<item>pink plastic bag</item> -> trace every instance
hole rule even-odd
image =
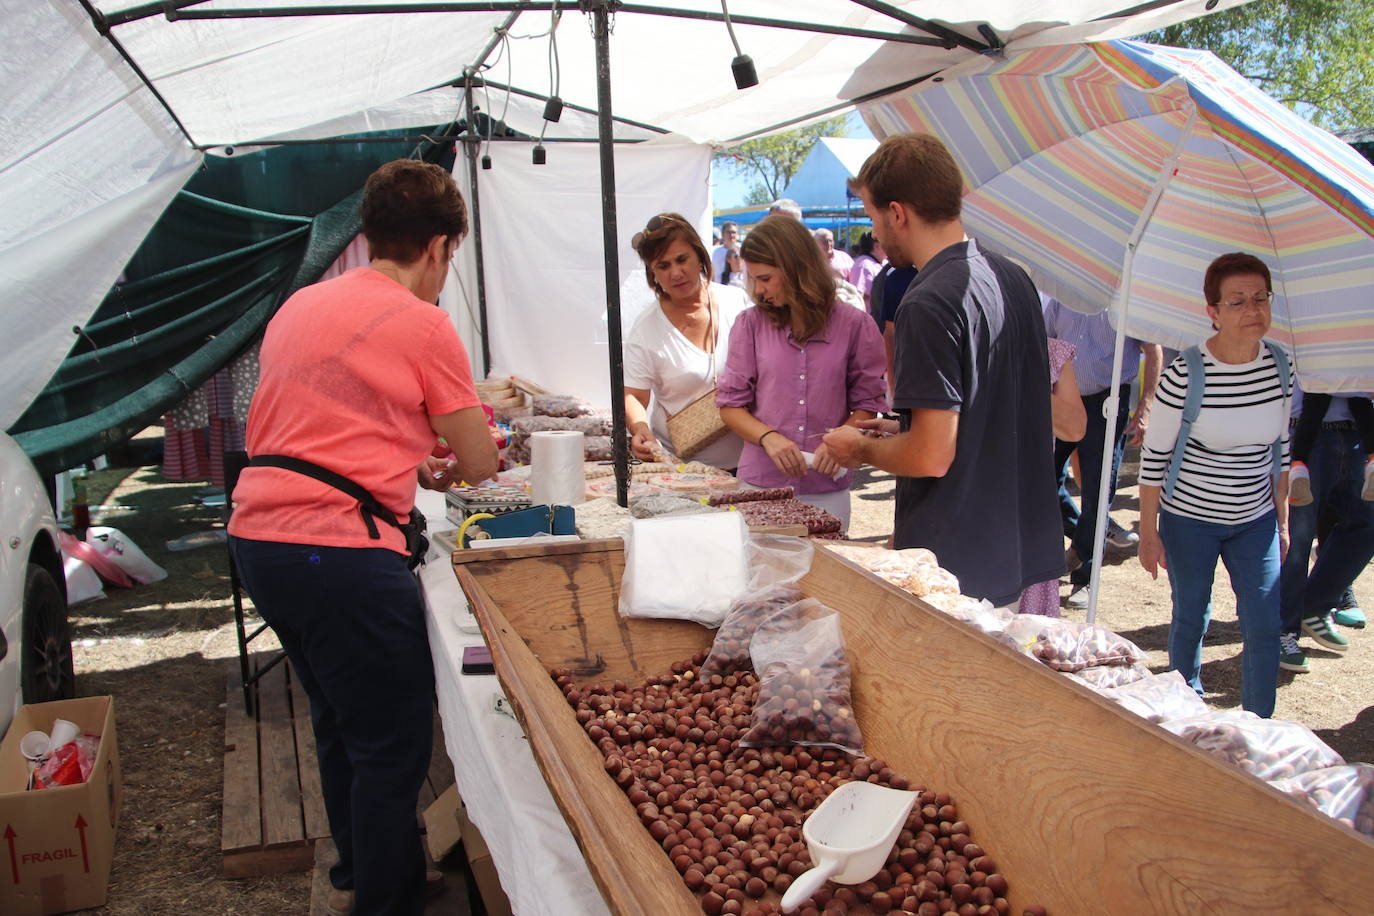
[[[84,783],[89,778],[99,746],[100,737],[92,735],[82,735],[51,752],[34,774],[33,789],[40,789]]]
[[[113,561],[87,543],[64,531],[61,535],[61,550],[65,556],[81,560],[91,567],[107,582],[125,588],[132,588],[134,583],[127,573]]]

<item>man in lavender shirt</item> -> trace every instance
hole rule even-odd
[[[893,264],[918,268],[896,317],[894,403],[901,422],[876,420],[859,424],[868,430],[892,435],[876,438],[852,428],[836,429],[823,438],[837,462],[849,468],[865,462],[898,475],[894,541],[897,548],[926,547],[958,578],[962,593],[1003,606],[1015,603],[1026,586],[1060,577],[1065,569],[1053,471],[1049,370],[1044,323],[1036,290],[1024,270],[965,235],[960,218],[963,177],[947,149],[933,135],[905,134],[885,139],[850,185],[862,198],[877,236]]]

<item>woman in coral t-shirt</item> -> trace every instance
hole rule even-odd
[[[250,463],[237,483],[229,531],[236,564],[260,614],[274,628],[310,698],[323,793],[340,862],[331,869],[330,913],[422,913],[424,866],[414,815],[419,789],[430,761],[433,672],[418,584],[407,567],[405,538],[397,528],[363,516],[358,499],[299,470],[253,464],[267,455],[308,462],[356,482],[400,521],[413,507],[416,482],[440,491],[460,479],[475,482],[493,475],[498,457],[474,389],[465,350],[445,312],[435,307],[454,249],[468,230],[465,204],[450,174],[431,164],[401,159],[383,166],[368,179],[362,205],[363,232],[370,248],[371,263],[294,293],[269,323],[262,346],[260,384],[250,409],[247,432]],[[430,455],[441,435],[455,454],[447,461]]]

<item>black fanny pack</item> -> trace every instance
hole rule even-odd
[[[381,540],[375,519],[379,519],[400,531],[404,535],[407,554],[407,567],[412,570],[423,563],[430,544],[426,535],[426,519],[418,508],[413,507],[406,522],[398,522],[392,512],[388,510],[366,489],[352,480],[328,469],[305,460],[282,455],[257,455],[248,461],[248,467],[274,467],[295,472],[322,482],[356,499],[359,504],[359,512],[372,540]]]

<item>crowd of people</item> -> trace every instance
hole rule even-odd
[[[1052,615],[1088,607],[1092,563],[1105,549],[1136,550],[1147,572],[1166,571],[1172,595],[1169,661],[1201,693],[1200,660],[1218,559],[1228,570],[1242,627],[1242,706],[1265,717],[1272,713],[1279,670],[1309,671],[1300,637],[1335,653],[1349,646],[1342,629],[1365,626],[1349,586],[1374,556],[1374,415],[1365,393],[1304,398],[1286,351],[1268,339],[1274,286],[1267,266],[1252,254],[1220,254],[1199,280],[1199,307],[1216,333],[1167,362],[1160,344],[1128,337],[1115,377],[1116,331],[1108,314],[1082,315],[1036,289],[1023,268],[967,237],[960,218],[961,174],[946,149],[933,137],[909,135],[884,141],[852,182],[874,226],[847,256],[828,229],[817,229],[809,246],[796,202],[781,200],[742,241],[738,225],[726,222],[711,265],[722,282],[741,273],[751,302],[732,332],[725,372],[714,384],[724,423],[745,444],[739,471],[746,484],[794,484],[803,497],[847,516],[848,478],[831,471],[866,464],[897,475],[893,546],[931,548],[970,595],[1024,611]],[[850,338],[850,370],[823,360],[834,340],[801,323],[798,288],[827,267],[834,284],[827,307],[833,317],[851,286],[880,334],[881,365],[872,333]],[[1141,447],[1139,532],[1122,528],[1109,514],[1098,537],[1099,504],[1110,512],[1127,447]],[[783,229],[792,249],[810,248],[807,267],[749,253],[755,236],[775,247]],[[846,395],[820,407],[814,386],[820,366],[829,369],[825,389]],[[776,319],[783,305],[791,309],[790,322]]]
[[[893,547],[931,549],[967,595],[1024,612],[1058,615],[1061,577],[1069,575],[1068,607],[1087,605],[1088,568],[1107,546],[1135,547],[1150,575],[1166,570],[1172,596],[1168,662],[1201,694],[1200,661],[1218,558],[1228,570],[1242,630],[1242,706],[1263,717],[1274,710],[1279,669],[1308,671],[1300,636],[1338,654],[1350,645],[1341,630],[1366,626],[1350,587],[1374,555],[1374,410],[1366,393],[1303,394],[1286,351],[1267,338],[1275,294],[1268,266],[1250,253],[1220,253],[1200,279],[1199,305],[1215,332],[1167,363],[1158,344],[1129,339],[1120,373],[1112,374],[1115,333],[1106,315],[1084,316],[1041,294],[1023,267],[968,236],[961,221],[962,173],[934,136],[907,134],[884,139],[851,183],[873,225],[849,256],[828,230],[808,231],[795,202],[781,199],[745,237],[729,222],[710,252],[689,220],[671,211],[652,217],[634,240],[658,305],[641,315],[624,339],[625,413],[634,456],[647,460],[683,450],[670,437],[674,418],[704,402],[718,411],[719,433],[701,440],[696,458],[737,474],[744,487],[792,486],[800,499],[849,522],[852,470],[864,464],[896,475]],[[424,878],[414,820],[416,798],[430,755],[433,672],[420,597],[406,560],[416,551],[407,524],[416,484],[433,489],[490,478],[498,462],[461,340],[435,302],[467,227],[466,207],[451,176],[434,165],[398,160],[369,178],[361,207],[370,263],[293,294],[268,325],[246,434],[251,461],[237,484],[229,533],[235,563],[260,613],[275,629],[310,700],[325,804],[338,851],[328,912],[421,912]],[[1128,443],[1141,445],[1139,533],[1109,526],[1098,542],[1099,481],[1105,471],[1108,510],[1123,454]],[[1068,468],[1076,461],[1079,502],[1067,490]],[[1115,398],[1118,422],[1109,430],[1104,407]],[[1143,387],[1133,403],[1130,390],[1143,362]]]

